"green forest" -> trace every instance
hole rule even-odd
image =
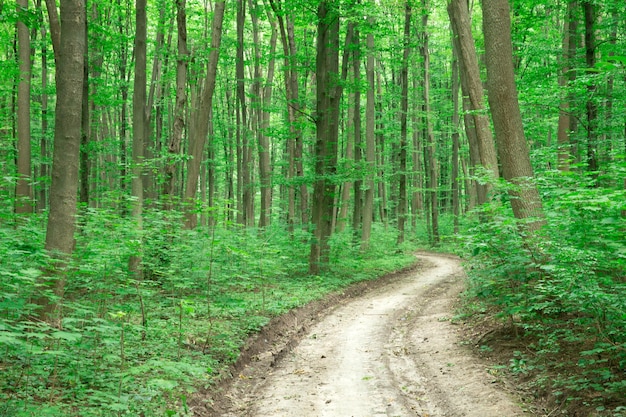
[[[556,416],[626,416],[626,23],[622,0],[321,0],[61,0],[0,2],[0,134],[0,416],[192,416],[188,403],[197,390],[211,390],[227,373],[247,338],[282,313],[355,283],[412,266],[416,249],[455,253],[464,259],[468,285],[458,317],[493,320],[524,347],[497,368],[554,406]]]

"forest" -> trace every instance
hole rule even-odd
[[[417,248],[459,254],[464,260],[468,280],[459,317],[493,321],[522,347],[496,367],[569,416],[626,416],[626,21],[622,0],[321,0],[60,0],[0,2],[0,135],[0,416],[191,416],[188,403],[198,389],[208,390],[226,375],[247,337],[282,313],[350,285],[411,266]]]

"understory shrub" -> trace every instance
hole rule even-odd
[[[138,231],[131,218],[121,216],[113,210],[100,208],[83,210],[74,256],[65,276],[67,282],[59,329],[36,319],[37,306],[33,301],[42,294],[41,276],[51,266],[44,250],[45,223],[37,214],[18,226],[7,220],[0,225],[0,415],[9,417],[42,416],[188,416],[187,397],[197,388],[213,384],[226,367],[237,359],[239,351],[249,334],[258,330],[274,316],[359,280],[369,279],[414,263],[413,256],[396,251],[394,229],[376,229],[370,251],[361,252],[348,230],[333,239],[330,270],[322,276],[308,276],[309,233],[303,230],[288,231],[279,221],[261,232],[255,229],[246,230],[217,218],[219,226],[204,226],[192,231],[184,229],[182,214],[174,211],[146,210],[143,228]],[[137,279],[128,269],[129,256],[142,256],[143,278]]]
[[[472,255],[467,265],[470,284],[469,292],[476,302],[483,302],[494,307],[501,318],[514,326],[528,349],[511,359],[511,371],[519,373],[531,370],[536,384],[560,401],[593,408],[602,415],[618,415],[618,407],[625,407],[626,377],[626,256],[626,220],[621,213],[626,207],[626,196],[623,190],[615,190],[575,186],[576,180],[546,181],[543,187],[547,225],[535,236],[522,239],[517,222],[504,206],[493,210],[463,238],[466,253]]]

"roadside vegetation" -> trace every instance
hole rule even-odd
[[[240,230],[237,226],[206,228],[189,231],[182,227],[182,216],[157,210],[146,213],[150,226],[143,229],[145,279],[136,280],[128,272],[128,259],[135,251],[131,221],[106,210],[89,210],[80,219],[83,226],[78,238],[75,262],[68,268],[68,283],[59,327],[37,320],[35,299],[40,297],[42,272],[50,268],[52,261],[43,249],[43,218],[34,216],[21,226],[19,235],[7,220],[11,213],[3,211],[0,232],[0,318],[0,415],[5,416],[161,416],[187,415],[186,399],[196,388],[213,386],[235,360],[246,338],[275,316],[359,281],[370,279],[408,266],[415,262],[409,246],[397,251],[394,229],[375,228],[370,249],[362,253],[350,230],[334,235],[331,245],[331,265],[327,274],[312,276],[308,274],[308,234],[301,231],[292,236],[281,226],[270,227],[262,234]]]

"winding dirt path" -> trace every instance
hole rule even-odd
[[[310,327],[298,345],[272,366],[267,374],[241,383],[246,387],[233,390],[233,410],[219,415],[233,417],[331,417],[434,416],[513,417],[526,415],[517,403],[487,371],[485,366],[459,343],[455,326],[450,322],[454,300],[462,288],[463,273],[458,260],[448,256],[423,253],[418,255],[423,265],[419,271],[402,275],[398,279],[335,308]]]

